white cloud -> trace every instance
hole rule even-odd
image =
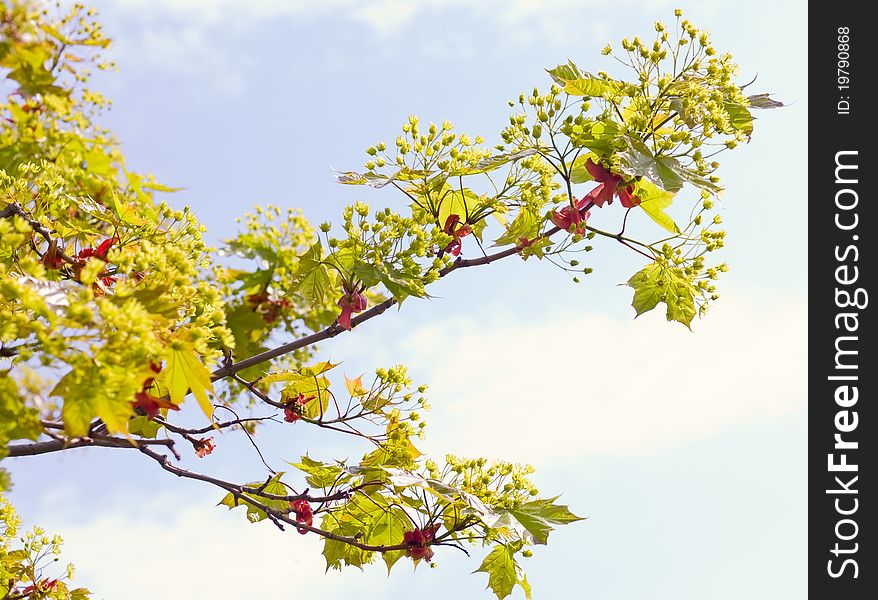
[[[540,465],[579,460],[593,454],[648,454],[709,436],[731,426],[775,417],[804,404],[806,393],[806,308],[804,302],[790,302],[770,308],[725,295],[710,316],[696,323],[694,334],[677,324],[668,324],[657,310],[631,322],[593,315],[577,316],[572,309],[551,319],[483,327],[468,318],[421,328],[401,348],[410,364],[429,364],[430,397],[434,399],[428,449],[527,461]]]
[[[470,43],[461,43],[461,38],[482,38],[489,32],[495,33],[490,46],[479,51],[500,51],[498,40],[508,47],[539,45],[569,46],[579,39],[606,36],[608,18],[613,16],[602,3],[595,0],[488,0],[475,4],[467,0],[364,0],[327,0],[317,3],[300,0],[116,0],[103,6],[103,13],[114,25],[109,28],[111,32],[126,31],[116,42],[121,62],[129,65],[141,61],[186,74],[202,68],[219,74],[233,57],[227,48],[231,33],[246,30],[258,36],[262,24],[275,21],[330,27],[333,23],[346,21],[361,27],[361,31],[383,40],[394,35],[409,35],[420,28],[447,22],[443,36],[423,36],[431,39],[422,48],[423,52],[465,58],[473,52]],[[640,11],[665,7],[669,0],[619,0],[623,4]],[[406,36],[403,40],[413,51],[420,47]]]
[[[92,588],[96,599],[211,598],[215,600],[237,600],[241,598],[259,598],[263,600],[287,600],[292,597],[344,597],[343,590],[367,591],[386,584],[382,577],[370,577],[354,569],[326,576],[320,541],[315,535],[300,535],[291,530],[282,533],[269,523],[249,524],[240,510],[230,511],[201,504],[187,504],[185,497],[163,494],[149,499],[140,498],[128,503],[126,510],[104,513],[89,521],[73,525],[68,516],[47,514],[40,522],[50,529],[62,532],[64,540],[64,557],[77,565],[74,583]]]

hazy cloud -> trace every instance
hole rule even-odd
[[[410,364],[428,364],[434,408],[430,417],[429,448],[536,462],[575,461],[597,453],[648,454],[709,436],[732,425],[774,417],[803,405],[806,397],[806,305],[793,301],[768,307],[726,295],[709,317],[697,322],[695,334],[676,324],[668,324],[657,310],[631,322],[596,315],[558,314],[551,319],[533,319],[502,326],[481,327],[478,322],[465,319],[423,327],[412,334],[401,348]]]

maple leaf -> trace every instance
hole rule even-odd
[[[168,389],[171,402],[179,406],[190,391],[194,395],[203,411],[208,418],[212,418],[213,410],[208,394],[214,394],[211,378],[211,373],[203,364],[191,346],[182,348],[174,349],[166,359],[166,366],[160,377]]]

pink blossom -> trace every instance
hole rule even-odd
[[[406,551],[406,555],[416,561],[423,559],[429,563],[434,554],[429,545],[434,541],[436,532],[441,524],[436,524],[422,529],[416,528],[413,530],[405,532],[403,543],[407,546]]]
[[[367,306],[367,300],[360,292],[354,291],[348,291],[346,289],[344,294],[336,304],[342,309],[338,319],[338,324],[343,328],[350,331],[352,327],[351,320],[352,314],[361,312],[365,310]]]
[[[633,185],[620,187],[624,179],[619,175],[615,174],[589,158],[586,162],[586,169],[599,184],[584,197],[583,201],[589,201],[600,208],[606,203],[612,203],[613,197],[618,195],[623,206],[629,208],[636,206],[640,203],[639,199],[633,195]]]
[[[443,230],[447,234],[453,237],[452,241],[445,247],[443,251],[454,256],[459,256],[462,248],[462,238],[468,235],[472,232],[472,227],[468,224],[464,224],[459,227],[456,226],[460,221],[460,216],[456,214],[452,214],[447,217]]]

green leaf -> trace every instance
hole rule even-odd
[[[412,181],[429,177],[432,173],[431,171],[419,170],[415,170],[408,167],[404,167],[391,175],[382,174],[371,171],[362,174],[353,171],[341,172],[337,175],[336,179],[338,183],[350,185],[368,185],[374,188],[381,188],[395,181]]]
[[[90,422],[94,418],[95,412],[88,397],[83,395],[76,395],[65,398],[61,415],[64,423],[65,431],[70,437],[75,437],[84,436],[88,431]]]
[[[444,227],[448,217],[455,214],[459,216],[461,223],[467,222],[481,200],[479,196],[467,188],[463,188],[463,192],[458,188],[448,187],[442,191],[438,208],[437,219],[441,227]]]
[[[112,162],[112,157],[99,147],[95,146],[88,150],[83,157],[89,172],[97,173],[102,175],[106,174],[111,170]]]
[[[329,270],[322,260],[322,245],[317,241],[305,254],[300,257],[297,278],[299,290],[312,305],[322,305],[326,296],[332,285]]]
[[[730,123],[733,128],[746,134],[751,135],[753,131],[753,124],[754,118],[746,106],[734,102],[726,101],[723,106],[728,114]]]
[[[81,211],[97,219],[113,225],[119,224],[116,217],[111,211],[101,204],[89,197],[85,196],[77,196],[67,195],[67,198]]]
[[[500,246],[510,244],[519,244],[522,238],[530,240],[538,235],[542,220],[540,214],[535,208],[527,207],[523,207],[519,211],[515,218],[507,227],[505,232],[495,241],[494,246]]]
[[[475,165],[465,166],[449,172],[451,176],[469,175],[487,173],[509,163],[514,162],[526,157],[536,154],[539,150],[531,148],[509,153],[505,153],[489,156],[478,161]]]
[[[751,108],[766,109],[772,109],[786,106],[783,102],[770,98],[770,94],[766,93],[759,94],[748,96],[748,102]]]
[[[132,404],[127,401],[122,401],[118,398],[109,396],[101,392],[96,392],[93,397],[92,406],[96,415],[104,422],[111,433],[122,433],[127,432],[127,423],[133,413]]]
[[[87,434],[91,421],[96,417],[103,420],[111,433],[127,433],[127,420],[133,415],[131,402],[137,390],[129,378],[111,379],[108,372],[95,366],[84,370],[72,370],[60,379],[50,394],[64,398],[62,413],[66,433],[71,437],[83,436]]]
[[[673,202],[674,194],[660,188],[645,180],[641,180],[635,183],[635,188],[634,195],[641,200],[639,206],[650,218],[669,232],[673,234],[677,234],[682,233],[674,221],[665,211]]]
[[[670,321],[677,321],[687,326],[691,330],[691,322],[697,313],[694,295],[690,290],[690,286],[677,283],[668,292],[665,299],[667,307],[666,317]]]
[[[255,355],[268,349],[264,344],[268,334],[268,326],[262,316],[253,310],[253,305],[241,304],[236,306],[227,308],[226,315],[227,326],[233,335],[235,343],[234,354],[238,359]],[[251,381],[265,375],[266,364],[253,366],[241,372],[241,377]]]
[[[229,493],[217,504],[230,508],[245,507],[248,521],[255,523],[266,519],[267,515],[264,510],[254,505],[251,501],[255,501],[271,509],[281,512],[287,511],[289,507],[288,503],[283,500],[268,499],[259,496],[244,494],[239,496]],[[288,495],[289,491],[280,479],[285,474],[279,471],[266,482],[252,482],[245,486],[260,489],[266,493],[279,496]]]
[[[522,577],[518,583],[522,588],[524,593],[527,600],[532,600],[532,588],[527,579],[526,574],[522,573]]]
[[[622,131],[616,123],[610,120],[601,120],[587,119],[581,124],[573,126],[570,138],[574,146],[578,148],[587,148],[593,152],[594,156],[607,157],[616,151],[622,135]],[[586,158],[579,157],[574,161],[573,174],[582,182],[591,180],[591,176],[584,168]],[[580,168],[576,169],[578,164]]]
[[[662,274],[662,266],[658,263],[653,263],[648,265],[636,273],[628,280],[627,284],[635,290],[632,305],[635,309],[637,316],[654,309],[662,299],[664,292],[664,285],[659,282]]]
[[[403,542],[405,532],[411,529],[412,525],[405,513],[398,507],[389,507],[376,516],[366,537],[368,543],[374,545],[383,545],[387,546],[399,544]],[[382,556],[389,573],[393,565],[405,554],[401,551],[384,552]]]
[[[182,344],[180,348],[172,349],[167,358],[166,365],[159,378],[168,388],[171,401],[175,404],[180,405],[191,390],[208,419],[212,419],[213,407],[207,392],[214,394],[211,378],[211,373],[202,363],[199,357],[192,348]]]
[[[169,286],[161,286],[154,287],[138,287],[125,294],[114,294],[108,298],[114,303],[122,306],[132,298],[138,302],[143,308],[151,314],[166,319],[173,319],[179,316],[179,305],[172,301],[168,296]]]
[[[154,439],[162,426],[156,421],[145,416],[138,415],[132,418],[128,421],[128,433],[132,435],[137,435],[145,438]]]
[[[162,184],[155,182],[147,182],[143,184],[143,188],[166,193],[171,193],[184,190],[186,188],[180,187],[173,187]]]
[[[306,455],[300,458],[300,463],[290,463],[291,465],[307,474],[306,481],[309,487],[316,488],[328,488],[338,483],[343,482],[350,478],[341,466],[327,464],[312,459]]]
[[[321,375],[338,366],[338,363],[332,363],[328,361],[322,361],[312,365],[300,367],[301,368],[276,372],[265,376],[260,382],[267,384],[279,382],[285,382],[298,381],[302,379]]]
[[[686,180],[699,188],[707,189],[713,192],[720,192],[722,188],[708,179],[683,166],[674,157],[653,155],[650,149],[641,141],[627,137],[628,149],[618,154],[623,164],[621,171],[629,177],[644,177],[664,190],[670,192],[675,193],[681,189]]]
[[[619,153],[619,157],[623,163],[623,172],[630,177],[644,177],[668,192],[677,192],[683,187],[683,179],[678,173],[680,166],[678,161],[671,157],[653,155],[650,149],[641,141],[628,137],[628,150]]]
[[[5,449],[6,443],[14,439],[27,439],[36,440],[42,431],[39,419],[39,413],[36,409],[26,406],[20,395],[16,382],[9,376],[7,371],[0,371],[0,458]]]
[[[555,498],[551,498],[530,502],[507,510],[518,522],[522,524],[533,537],[534,543],[539,544],[546,544],[550,532],[554,529],[553,525],[563,525],[578,521],[583,519],[570,512],[567,506],[554,504]]]
[[[487,573],[489,578],[487,588],[492,590],[498,599],[502,600],[511,594],[516,584],[519,583],[518,570],[514,557],[514,545],[498,545],[487,555],[479,568],[472,573],[481,572]]]
[[[615,96],[622,93],[622,86],[615,81],[596,78],[580,71],[574,62],[570,61],[565,65],[560,65],[553,69],[547,71],[554,81],[569,95],[593,97]]]
[[[346,565],[361,568],[372,561],[374,553],[362,550],[346,543],[324,538],[324,544],[323,555],[327,563],[326,572],[330,569],[340,570]],[[363,523],[348,514],[342,514],[338,518],[326,519],[322,522],[322,528],[332,533],[343,536],[352,537],[362,534]],[[362,518],[366,515],[358,514],[361,520],[368,520]]]
[[[637,272],[626,283],[635,290],[632,304],[638,316],[656,307],[659,302],[664,302],[667,308],[666,317],[668,321],[677,321],[691,329],[691,322],[697,313],[695,295],[701,293],[689,280],[675,272],[662,262],[656,261]]]
[[[357,263],[353,268],[353,274],[368,288],[374,287],[380,282],[382,274],[380,270],[371,264],[365,263]]]
[[[269,384],[279,382],[288,382],[283,391],[284,397],[291,399],[301,394],[310,399],[304,406],[304,416],[310,419],[319,418],[325,414],[330,398],[329,390],[330,384],[329,380],[322,374],[334,367],[338,366],[327,361],[319,363],[310,367],[303,367],[299,369],[279,372],[268,375],[262,379],[260,383]]]
[[[400,277],[393,277],[389,275],[383,275],[381,281],[396,301],[400,303],[409,296],[420,297],[426,297],[426,293],[421,282]]]

